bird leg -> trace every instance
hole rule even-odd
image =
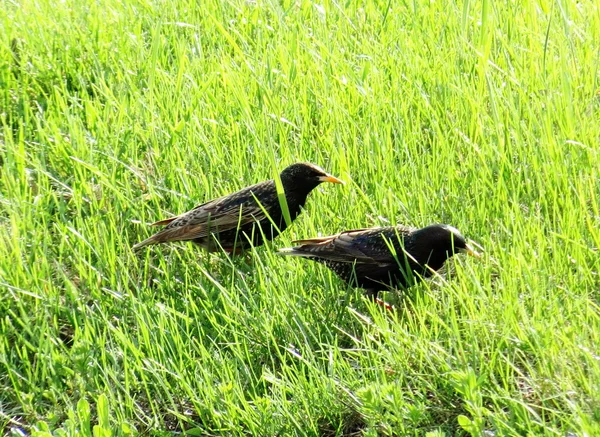
[[[389,311],[393,311],[394,309],[393,305],[390,304],[386,302],[379,298],[376,298],[374,302],[381,306],[385,309]]]
[[[224,249],[225,253],[231,257],[239,256],[240,254],[244,253],[244,249],[241,247],[237,247],[229,249]]]
[[[366,289],[366,296],[372,300],[377,304],[389,311],[393,311],[393,306],[385,302],[385,301],[378,297],[378,291],[373,289]]]

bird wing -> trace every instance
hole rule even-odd
[[[296,244],[317,244],[329,243],[343,234],[348,233],[357,233],[366,231],[378,228],[361,228],[363,229],[358,229],[345,231],[341,233],[336,234],[327,236],[304,239],[293,240],[292,242]]]
[[[206,210],[214,209],[214,206],[223,200],[225,196],[196,206],[192,209],[182,214],[169,218],[158,221],[150,224],[150,226],[165,226],[170,224],[176,220],[178,220],[190,215],[195,211]]]
[[[265,210],[256,200],[253,196],[249,196],[244,199],[240,196],[226,196],[201,205],[179,216],[157,222],[156,225],[167,225],[163,230],[151,237],[155,243],[171,241],[183,241],[206,237],[212,233],[232,230],[252,222],[259,221],[267,217]]]
[[[392,255],[388,246],[383,240],[387,239],[396,238],[395,232],[401,239],[409,232],[409,228],[396,227],[394,228],[369,228],[346,231],[336,235],[305,240],[298,240],[302,245],[294,248],[289,254],[310,257],[317,257],[324,260],[343,263],[364,264],[376,264],[382,266],[390,265],[396,262]]]

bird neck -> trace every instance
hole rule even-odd
[[[448,254],[444,251],[437,250],[433,248],[428,254],[424,254],[424,259],[426,260],[424,264],[427,264],[431,269],[436,271],[440,269],[448,258]]]
[[[437,244],[433,241],[425,234],[420,234],[418,230],[406,244],[406,249],[419,264],[424,265],[426,264],[430,268],[437,271],[441,268],[449,257],[449,255],[445,247]]]
[[[288,181],[282,181],[282,183],[286,197],[289,200],[301,201],[303,204],[306,200],[308,194],[318,186],[321,182],[315,182],[313,183],[305,181],[298,183],[293,180]]]
[[[301,207],[303,207],[306,202],[309,193],[302,190],[285,190],[285,194],[290,214],[294,218],[299,214]]]

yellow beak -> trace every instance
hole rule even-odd
[[[345,182],[331,175],[327,174],[328,175],[321,176],[317,179],[322,182],[327,182],[345,185]]]
[[[481,254],[474,249],[472,245],[477,245],[478,247],[482,247],[472,241],[468,242],[470,243],[467,243],[465,248],[461,250],[462,252],[467,253],[465,254],[478,258],[482,257],[481,256]]]

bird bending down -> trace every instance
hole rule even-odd
[[[308,258],[324,264],[349,284],[366,289],[369,296],[376,298],[379,291],[395,288],[406,288],[414,284],[418,276],[427,277],[441,268],[446,260],[461,251],[479,258],[479,255],[457,229],[448,225],[436,224],[419,229],[402,226],[380,227],[346,231],[336,235],[295,241],[299,246],[282,249],[277,253],[284,255],[288,255]]]
[[[156,222],[153,225],[166,227],[149,238],[133,246],[134,250],[150,245],[178,241],[191,241],[212,252],[221,248],[229,253],[240,252],[248,248],[250,244],[255,247],[264,244],[264,239],[272,240],[287,228],[287,223],[281,206],[274,179],[250,186],[239,191],[202,204],[189,211],[178,216]],[[297,163],[289,166],[281,172],[280,177],[291,222],[299,215],[310,192],[320,184],[324,182],[344,184],[341,180],[327,173],[318,166],[308,163]]]

